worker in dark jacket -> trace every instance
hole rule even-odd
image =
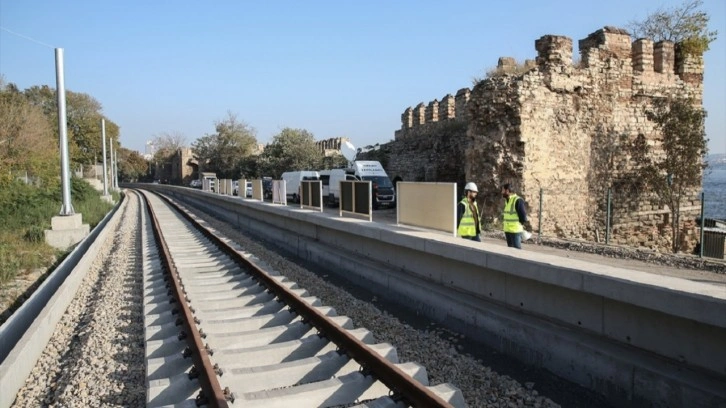
[[[500,192],[505,199],[505,204],[503,216],[503,228],[506,238],[508,247],[513,247],[521,250],[522,233],[524,232],[523,226],[527,221],[527,219],[524,200],[512,191],[510,184],[504,184]]]

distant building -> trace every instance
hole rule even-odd
[[[192,149],[184,147],[177,150],[173,155],[163,162],[153,163],[153,171],[154,179],[164,183],[179,185],[188,185],[191,180],[199,178],[199,165],[197,161],[193,156]]]

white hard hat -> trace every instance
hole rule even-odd
[[[472,192],[478,192],[478,190],[476,184],[472,182],[469,182],[465,185],[464,190],[474,191]]]

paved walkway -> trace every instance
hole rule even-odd
[[[523,250],[552,255],[595,263],[635,270],[653,274],[682,278],[707,284],[712,284],[726,289],[726,273],[718,273],[710,271],[684,268],[673,266],[660,265],[634,259],[622,259],[609,257],[601,255],[563,249],[540,245],[524,243]],[[373,221],[387,224],[396,224],[396,209],[385,209],[374,212]],[[483,237],[482,240],[487,243],[506,247],[506,242],[502,239]],[[726,261],[724,261],[724,269],[726,272]]]
[[[673,266],[660,265],[639,260],[633,259],[621,259],[583,252],[562,249],[542,245],[530,244],[524,244],[523,250],[531,251],[591,262],[598,264],[605,264],[612,266],[655,274],[682,278],[699,282],[712,284],[722,286],[726,291],[726,273],[718,273],[710,271],[680,268]],[[491,238],[484,238],[483,240],[491,244],[492,243],[505,247],[506,243],[503,239],[499,240]],[[726,262],[724,268],[726,270]]]

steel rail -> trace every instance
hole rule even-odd
[[[183,210],[173,201],[166,196],[158,195],[179,212],[221,250],[227,254],[237,263],[288,305],[292,310],[317,329],[320,333],[338,346],[341,352],[346,354],[360,364],[364,370],[374,374],[376,378],[392,390],[395,395],[410,405],[416,407],[453,407],[449,403],[428,389],[385,358],[376,353],[364,343],[340,327],[332,320],[307,303],[299,296],[281,284],[252,261],[242,256],[230,245],[223,241]]]
[[[194,317],[187,302],[185,293],[181,283],[181,279],[172,258],[167,244],[161,231],[160,224],[150,203],[147,198],[146,203],[152,223],[153,230],[160,252],[160,259],[169,277],[170,291],[180,309],[182,324],[186,334],[186,338],[195,367],[189,372],[190,377],[196,375],[202,391],[201,397],[207,401],[198,400],[199,403],[212,407],[229,407],[225,392],[221,388],[215,369],[208,356],[200,334],[194,323]]]

